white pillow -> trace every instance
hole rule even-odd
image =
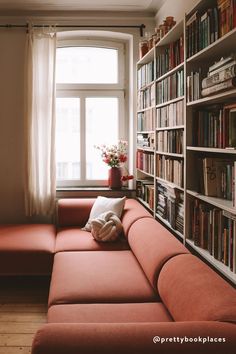
[[[95,219],[101,214],[105,212],[111,211],[119,218],[121,217],[125,202],[126,197],[120,198],[108,198],[100,196],[98,196],[95,202],[92,207],[88,221],[83,229],[87,231],[91,231],[91,220]]]

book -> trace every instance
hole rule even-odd
[[[202,88],[201,94],[203,97],[206,96],[222,91],[229,89],[235,88],[236,86],[236,77],[229,79],[225,81],[210,87],[203,89]]]
[[[234,170],[233,165],[233,161],[228,159],[207,157],[202,159],[203,177],[203,187],[204,187],[202,192],[207,196],[217,197],[224,199],[232,200],[232,187]]]
[[[225,58],[223,57],[218,61],[209,67],[209,72],[211,72],[217,69],[218,69],[234,59],[235,56],[233,55],[231,55]]]
[[[229,67],[218,72],[216,72],[212,75],[210,75],[202,80],[202,89],[204,89],[215,85],[227,80],[236,76],[236,64],[233,64],[229,66]]]

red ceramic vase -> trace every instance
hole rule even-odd
[[[114,189],[120,189],[122,187],[121,174],[121,169],[117,167],[112,167],[109,169],[108,180],[108,184],[109,188]]]

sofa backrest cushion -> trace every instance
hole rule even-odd
[[[236,322],[236,290],[209,267],[198,258],[189,254],[176,256],[165,263],[160,273],[158,281],[158,290],[162,300],[175,321],[215,321]]]
[[[156,289],[157,279],[162,267],[168,259],[178,254],[189,253],[187,249],[164,227],[157,221],[152,218],[142,218],[133,223],[129,230],[128,237],[128,241],[131,248],[136,257],[153,287]]]
[[[133,199],[126,199],[125,204],[125,206],[121,217],[122,225],[123,225],[124,233],[127,237],[129,230],[133,223],[142,218],[152,218],[152,216],[137,200]]]
[[[95,202],[96,198],[75,198],[67,199],[63,198],[58,201],[58,213],[57,211],[58,219],[58,227],[64,227],[71,226],[84,227],[89,219],[90,214],[92,207]],[[126,199],[123,211],[121,217],[124,233],[127,236],[129,230],[132,224],[137,220],[144,217],[152,217],[150,213],[137,201],[134,199]]]
[[[57,215],[58,217],[58,226],[62,227],[71,226],[77,226],[84,227],[87,222],[88,221],[91,209],[96,199],[94,198],[69,198],[67,199],[63,198],[58,201]]]

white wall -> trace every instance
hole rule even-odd
[[[24,216],[24,79],[25,49],[26,33],[25,29],[0,29],[0,136],[0,223],[14,223],[31,221]],[[73,14],[73,17],[68,15],[52,18],[48,15],[20,17],[8,18],[0,17],[0,23],[25,23],[26,19],[30,19],[34,22],[44,23],[53,22],[67,24],[75,23],[96,25],[97,24],[109,24],[138,25],[143,23],[147,26],[146,31],[153,31],[155,24],[154,17],[149,15],[143,16],[133,14],[126,17],[122,14],[119,15],[102,13],[101,17],[96,14],[77,15]],[[139,33],[137,29],[118,29],[115,31],[126,33],[133,35],[133,68],[135,72],[138,53]],[[135,111],[136,103],[134,100],[132,109],[127,110],[127,119],[133,120]],[[133,96],[136,85],[136,75],[134,75],[134,79],[127,94]]]
[[[166,0],[160,9],[157,13],[155,17],[156,23],[158,25],[162,23],[164,19],[168,16],[174,16],[175,20],[178,22],[182,19],[184,18],[185,13],[187,13],[200,1],[198,0]]]

